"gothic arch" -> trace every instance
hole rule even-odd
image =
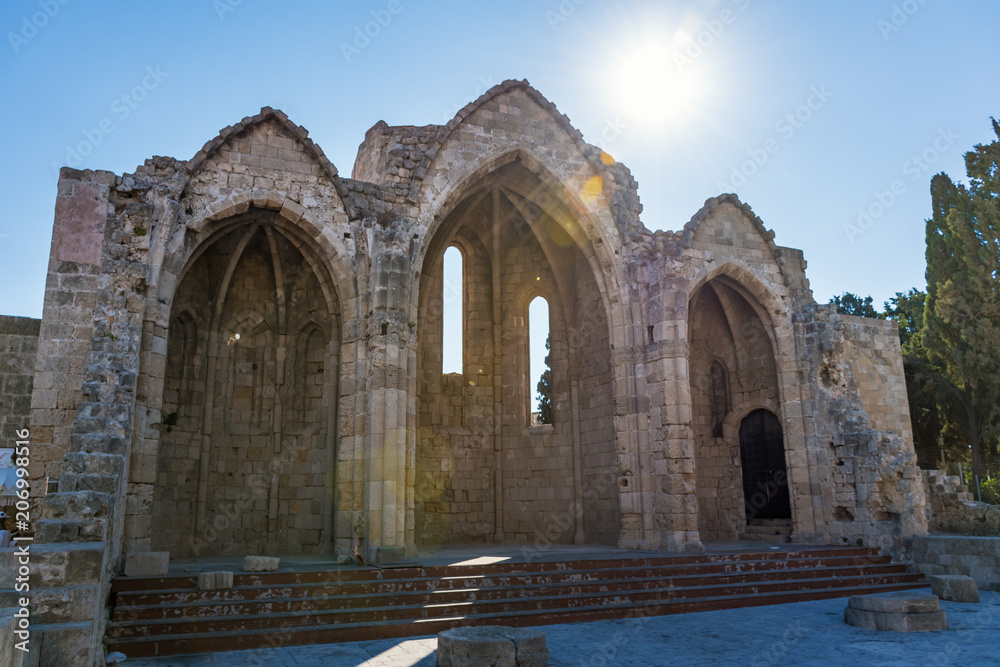
[[[162,408],[177,415],[171,428],[161,432],[157,444],[158,467],[152,507],[153,544],[180,557],[275,550],[285,553],[319,553],[329,551],[334,540],[333,509],[329,491],[334,473],[339,336],[341,311],[337,291],[325,263],[316,256],[314,245],[303,241],[296,228],[275,211],[250,209],[243,213],[203,228],[199,244],[175,255],[167,269],[178,276],[166,307],[197,321],[201,332],[198,347],[204,351],[198,377],[198,391],[174,391],[169,370],[176,362],[168,353],[165,363],[168,370]],[[288,495],[294,479],[301,489]]]
[[[419,290],[415,298],[418,327],[418,414],[416,532],[437,541],[515,540],[530,541],[550,513],[532,489],[516,483],[518,464],[537,456],[533,471],[545,478],[540,485],[556,491],[569,512],[574,498],[581,498],[584,476],[598,474],[594,466],[613,472],[616,460],[611,391],[604,391],[594,411],[594,428],[581,427],[580,402],[589,401],[599,385],[609,388],[612,381],[612,327],[614,303],[606,287],[616,277],[601,270],[597,255],[602,244],[589,241],[582,213],[563,200],[556,181],[539,162],[518,149],[472,170],[476,175],[461,180],[433,222],[424,241]],[[529,301],[535,296],[545,296],[550,308],[551,358],[557,414],[552,430],[527,432],[530,397],[525,394],[527,370],[524,358]],[[456,245],[462,250],[466,288],[471,294],[465,337],[466,375],[454,378],[440,373],[439,329],[440,265],[445,248]],[[583,540],[585,532],[607,543],[616,543],[621,523],[595,519],[618,514],[617,490],[607,488],[605,495],[585,506],[583,514],[558,535],[558,541]],[[489,472],[490,480],[462,480],[464,464]],[[470,505],[489,509],[475,514],[460,510],[452,498],[469,498]],[[574,463],[570,470],[548,468],[558,455]],[[440,470],[448,470],[453,478],[440,480]],[[583,456],[589,446],[595,456]]]

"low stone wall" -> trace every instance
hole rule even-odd
[[[918,571],[926,575],[942,574],[971,576],[980,590],[1000,591],[1000,537],[985,537],[946,535],[931,535],[907,538],[904,558],[913,564]]]
[[[992,505],[974,501],[968,486],[962,485],[959,476],[949,476],[942,470],[924,470],[924,476],[927,500],[926,506],[929,532],[953,535],[980,536],[993,537],[1000,536],[1000,506]]]
[[[952,535],[995,537],[1000,536],[1000,506],[972,501],[963,501],[959,505],[945,509],[932,517],[931,530]]]

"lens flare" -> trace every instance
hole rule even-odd
[[[603,187],[603,178],[599,175],[594,175],[587,180],[582,187],[580,193],[581,200],[588,204],[594,203],[600,197]]]

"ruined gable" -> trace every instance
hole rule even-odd
[[[697,253],[706,253],[705,257],[720,264],[726,261],[734,261],[744,266],[750,267],[766,282],[781,284],[785,282],[782,270],[781,256],[773,242],[774,232],[765,229],[759,219],[731,194],[707,201],[706,206],[685,226],[686,246]]]
[[[279,206],[287,198],[306,209],[316,208],[333,209],[341,220],[346,220],[336,168],[308,136],[308,132],[288,120],[283,113],[266,107],[256,116],[246,118],[238,124],[225,129],[214,139],[208,142],[187,164],[190,179],[185,189],[184,204],[189,216],[197,220],[214,214],[220,209],[220,202],[270,199]]]

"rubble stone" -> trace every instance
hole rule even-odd
[[[280,558],[276,557],[254,556],[246,556],[244,559],[243,570],[249,572],[262,572],[275,571],[279,568]]]
[[[950,601],[970,603],[980,603],[980,598],[975,581],[970,576],[958,575],[929,575],[928,579],[931,585],[933,593],[941,599]]]

